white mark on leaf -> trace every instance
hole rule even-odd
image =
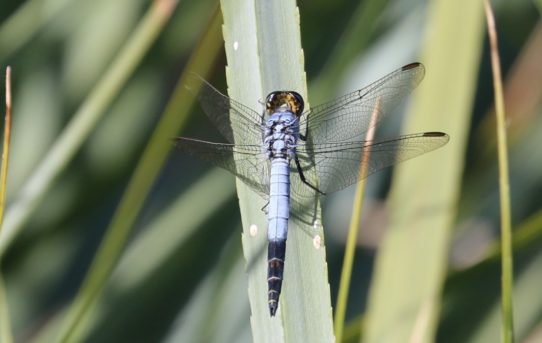
[[[250,235],[254,237],[255,236],[257,235],[258,231],[258,226],[256,224],[252,224],[251,226],[250,224],[249,231]]]
[[[315,249],[319,249],[321,246],[321,239],[320,235],[316,235],[313,239],[313,244],[315,248]]]

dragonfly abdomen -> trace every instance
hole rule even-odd
[[[268,249],[268,300],[271,317],[275,315],[278,305],[283,277],[284,263],[289,213],[289,163],[287,158],[274,158],[271,164],[270,187],[270,193],[268,211],[268,218],[269,222],[268,229],[268,238],[269,242]]]

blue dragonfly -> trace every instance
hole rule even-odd
[[[266,210],[268,218],[268,297],[270,315],[274,316],[277,310],[282,285],[288,226],[288,220],[304,220],[310,203],[317,197],[343,189],[381,169],[439,148],[448,142],[450,136],[441,132],[427,132],[400,136],[392,139],[378,141],[366,140],[366,131],[376,127],[382,118],[387,114],[421,82],[425,72],[421,63],[411,63],[389,74],[367,86],[304,112],[304,100],[296,91],[274,91],[267,96],[262,114],[224,95],[202,80],[198,99],[204,111],[228,143],[217,143],[182,137],[175,138],[175,146],[182,151],[229,171],[267,200]]]

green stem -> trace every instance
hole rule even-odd
[[[363,180],[357,184],[352,216],[349,229],[341,274],[334,321],[334,330],[336,338],[336,342],[342,342],[345,320],[345,316],[349,291],[351,277],[355,250],[361,217],[363,200],[363,196],[365,191],[365,181]]]
[[[12,111],[11,90],[11,67],[8,66],[6,69],[6,93],[5,97],[6,101],[6,109],[4,129],[3,144],[2,159],[0,175],[0,232],[2,231],[5,206],[6,190],[7,184],[7,180],[9,157],[11,130],[11,115]]]
[[[6,71],[5,92],[6,108],[3,143],[2,162],[0,176],[0,233],[2,230],[2,226],[5,204],[9,155],[10,145],[11,123],[12,102],[11,99],[11,69],[8,65]],[[10,320],[9,305],[7,301],[7,292],[4,283],[2,271],[0,265],[0,343],[9,343],[13,341]]]
[[[347,242],[340,283],[335,319],[335,333],[337,342],[341,342],[343,335],[345,314],[353,265],[354,256],[357,239],[357,235],[360,225],[363,200],[365,189],[366,180],[362,179],[357,184],[355,197]],[[365,140],[369,142],[373,140],[375,128],[380,107],[380,102],[377,101],[371,117],[371,121],[369,125],[369,129],[366,134]],[[365,151],[361,157],[360,170],[360,176],[367,176],[367,168],[370,156],[370,151]]]
[[[497,123],[497,138],[499,177],[500,200],[501,214],[501,248],[502,254],[501,258],[502,274],[501,282],[502,290],[501,296],[502,324],[502,342],[507,343],[514,343],[513,315],[513,303],[512,299],[513,291],[513,263],[510,196],[509,182],[506,122],[500,65],[500,60],[498,52],[498,44],[494,19],[490,3],[486,0],[484,2],[490,43],[492,68],[494,83],[495,103]]]

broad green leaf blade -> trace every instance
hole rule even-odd
[[[266,202],[238,181],[237,185],[243,225],[243,245],[249,280],[249,295],[251,306],[251,322],[254,341],[283,342],[333,342],[331,306],[324,247],[313,242],[323,242],[323,234],[321,225],[301,227],[290,222],[285,264],[285,275],[279,309],[276,317],[270,318],[267,300],[267,224],[265,214],[260,210]],[[224,16],[224,37],[228,63],[227,74],[229,96],[255,109],[263,109],[260,103],[270,91],[280,89],[296,90],[306,98],[307,94],[299,28],[299,13],[294,1],[277,2],[236,0],[221,2]]]
[[[415,103],[404,132],[430,131],[445,131],[451,136],[450,142],[446,147],[399,166],[394,178],[389,207],[390,225],[380,249],[370,294],[365,342],[431,342],[434,338],[440,306],[440,294],[446,272],[450,232],[453,222],[460,189],[460,179],[463,168],[464,153],[469,125],[469,115],[473,100],[483,31],[482,7],[480,3],[466,0],[453,1],[434,1],[430,9],[425,52],[421,60],[426,66],[426,77],[414,96]]]

